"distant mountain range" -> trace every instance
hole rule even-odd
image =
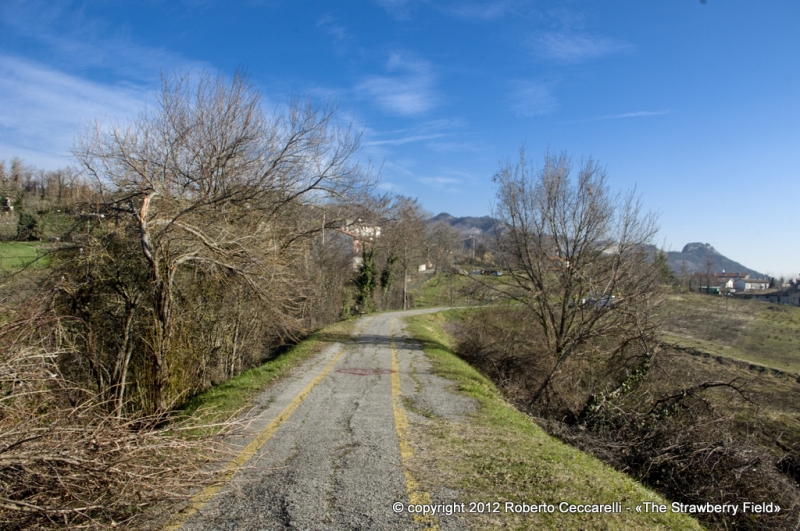
[[[680,251],[667,251],[668,265],[679,275],[683,269],[690,274],[696,272],[706,272],[707,257],[713,264],[713,272],[740,272],[747,273],[754,278],[760,278],[766,276],[761,273],[745,266],[719,253],[714,247],[707,243],[694,242],[688,244]],[[425,222],[428,224],[445,223],[456,229],[467,237],[472,236],[479,240],[489,240],[492,235],[494,227],[500,227],[500,222],[490,216],[474,217],[455,217],[447,213],[441,213]],[[657,247],[653,247],[654,252]]]
[[[486,237],[491,236],[494,228],[500,225],[499,221],[489,216],[477,217],[455,217],[447,213],[441,213],[436,216],[426,221],[427,224],[446,223],[466,236]]]
[[[679,274],[685,267],[686,273],[702,272],[706,272],[707,262],[708,258],[712,264],[713,272],[739,272],[748,273],[753,278],[762,278],[766,276],[759,272],[749,268],[719,253],[714,247],[707,243],[694,242],[685,245],[681,252],[673,251],[666,252],[668,259],[668,263],[672,270]]]

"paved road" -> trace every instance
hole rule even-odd
[[[441,528],[437,519],[415,520],[410,514],[393,512],[393,503],[430,502],[429,494],[421,491],[403,464],[415,450],[409,442],[404,397],[413,401],[414,407],[445,416],[457,415],[474,407],[468,400],[447,391],[447,382],[428,373],[429,363],[415,343],[405,341],[400,317],[434,310],[416,310],[362,317],[350,342],[331,346],[259,397],[246,436],[232,442],[239,459],[231,466],[238,470],[225,486],[195,500],[194,512],[179,529],[187,531],[234,530],[397,530]]]

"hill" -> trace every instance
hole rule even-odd
[[[487,237],[491,235],[493,230],[500,225],[500,222],[490,216],[474,217],[470,216],[464,217],[455,217],[447,213],[441,213],[425,222],[429,225],[433,225],[439,223],[446,223],[466,236]]]
[[[684,269],[687,274],[706,271],[707,259],[711,262],[713,272],[740,272],[747,273],[753,278],[761,278],[765,275],[719,253],[714,247],[707,243],[694,242],[686,244],[680,252],[676,251],[666,252],[669,266],[675,273],[680,274]],[[429,225],[440,223],[446,223],[467,237],[473,237],[480,241],[488,241],[495,230],[502,225],[498,220],[490,216],[474,217],[470,216],[462,217],[455,217],[447,213],[441,213],[425,221]],[[657,248],[653,246],[653,252]]]
[[[686,244],[681,252],[671,251],[666,253],[670,268],[677,273],[684,271],[689,274],[696,272],[705,272],[708,260],[714,272],[741,272],[748,273],[753,278],[766,276],[765,275],[727,257],[718,252],[714,247],[707,243],[694,242]]]

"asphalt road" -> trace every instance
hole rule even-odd
[[[420,490],[404,464],[415,451],[409,437],[408,418],[413,426],[415,416],[403,404],[413,404],[411,409],[446,416],[457,416],[474,407],[467,399],[449,392],[448,382],[429,373],[429,363],[417,344],[405,341],[401,317],[434,310],[411,310],[361,318],[349,343],[332,345],[259,396],[245,435],[231,441],[232,455],[239,455],[229,467],[236,472],[222,488],[195,499],[192,516],[171,527],[188,531],[215,530],[381,530],[446,529],[457,522],[442,525],[436,518],[416,519],[406,511],[394,512],[393,503],[429,503],[432,495]],[[434,493],[434,503],[441,502],[441,494]]]

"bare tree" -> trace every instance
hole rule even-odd
[[[716,266],[716,262],[711,251],[707,248],[705,253],[704,260],[705,281],[706,285],[705,293],[710,295],[711,291],[711,280],[714,275],[714,271]]]
[[[384,224],[386,228],[380,242],[384,247],[387,272],[392,272],[392,278],[402,275],[401,302],[400,306],[405,310],[409,307],[409,299],[407,287],[407,279],[412,269],[426,260],[426,237],[427,233],[424,221],[429,216],[421,207],[416,199],[402,196],[397,196],[388,208],[387,217]]]
[[[651,313],[657,303],[661,279],[648,248],[657,231],[656,216],[644,212],[635,194],[615,194],[608,188],[606,171],[591,159],[583,163],[573,178],[571,160],[565,155],[546,155],[543,167],[535,171],[521,149],[519,163],[505,163],[493,179],[499,187],[494,215],[505,225],[497,234],[498,259],[508,274],[492,287],[522,304],[541,330],[543,347],[553,363],[532,395],[531,405],[538,401],[564,362],[579,352],[585,355],[600,354],[607,358],[624,355],[629,348],[637,348],[650,355],[655,326]]]
[[[319,227],[305,227],[297,210],[306,202],[318,203],[331,196],[344,197],[370,185],[353,158],[359,144],[358,136],[335,124],[335,110],[300,101],[291,101],[286,111],[267,117],[262,110],[259,94],[240,73],[230,81],[203,73],[199,76],[165,77],[155,107],[128,124],[97,125],[80,139],[73,151],[83,170],[97,182],[103,196],[100,207],[113,223],[134,227],[150,279],[146,304],[130,304],[139,311],[145,311],[155,325],[149,343],[153,412],[168,407],[163,387],[169,380],[168,362],[176,329],[175,283],[184,269],[216,275],[221,281],[235,277],[266,298],[277,283],[288,283],[286,253]],[[280,319],[282,305],[292,303],[287,297],[273,306]]]
[[[459,250],[461,246],[461,234],[455,229],[447,223],[441,222],[434,225],[428,229],[427,245],[429,261],[433,261],[437,274],[444,269],[452,268],[456,254]]]

